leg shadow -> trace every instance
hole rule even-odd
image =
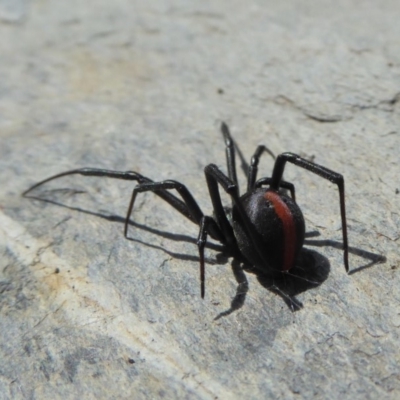
[[[328,259],[317,252],[303,247],[297,265],[288,272],[272,276],[264,274],[254,268],[244,264],[240,261],[234,259],[231,264],[233,273],[238,284],[236,294],[232,300],[230,308],[217,316],[215,320],[229,315],[239,309],[244,305],[247,293],[249,288],[247,279],[244,271],[255,274],[261,285],[267,289],[279,295],[293,312],[300,310],[304,305],[296,298],[298,294],[318,286],[326,280],[330,271],[330,265]],[[111,221],[125,223],[125,218],[120,216],[91,211],[84,209],[63,204],[56,200],[30,195],[26,198],[38,200],[76,211],[95,216]],[[149,227],[129,220],[129,225],[154,234],[170,240],[192,243],[196,245],[197,239],[186,235],[176,234]],[[369,260],[369,262],[350,271],[349,274],[353,274],[365,269],[386,261],[386,257],[350,246],[349,252]],[[206,262],[213,265],[218,264],[226,264],[230,256],[222,245],[208,242],[206,247],[218,252],[215,259],[206,258]],[[342,250],[342,243],[330,240],[310,240],[310,238],[320,235],[317,231],[306,233],[305,245],[320,247],[330,246]],[[155,245],[133,238],[127,239],[162,251],[174,258],[191,261],[200,262],[199,257],[179,253],[171,252],[160,246]],[[85,193],[84,191],[65,189],[57,189],[49,192],[59,192],[70,195]]]

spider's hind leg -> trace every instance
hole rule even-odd
[[[276,159],[271,180],[270,187],[275,190],[278,190],[281,183],[286,162],[288,162],[305,169],[337,185],[339,192],[339,200],[342,225],[343,248],[344,254],[344,261],[346,272],[349,272],[349,266],[348,255],[349,251],[347,231],[347,223],[345,207],[345,192],[344,179],[342,175],[318,164],[307,160],[293,153],[282,153]]]

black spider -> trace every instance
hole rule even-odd
[[[349,272],[347,228],[345,208],[344,180],[342,175],[292,153],[283,153],[276,158],[272,176],[256,180],[259,160],[263,152],[271,152],[263,145],[258,146],[248,168],[247,191],[240,197],[235,164],[235,145],[226,124],[222,122],[221,129],[225,141],[228,172],[228,177],[214,164],[207,165],[204,171],[214,211],[213,217],[204,215],[194,198],[183,184],[173,180],[155,182],[134,171],[121,172],[94,168],[83,168],[67,171],[50,177],[34,185],[24,192],[23,197],[39,186],[51,180],[74,174],[105,177],[137,181],[138,185],[134,189],[128,209],[123,233],[127,237],[128,225],[137,194],[141,192],[152,191],[191,221],[199,225],[200,229],[197,242],[199,250],[200,262],[201,297],[204,298],[205,285],[204,249],[208,235],[222,243],[233,257],[247,265],[253,265],[255,269],[268,276],[280,275],[294,267],[304,242],[305,226],[303,215],[295,200],[295,189],[293,184],[282,180],[285,164],[289,162],[312,172],[338,185],[342,226],[345,271]],[[219,189],[219,185],[232,197],[232,209],[227,208],[222,205]],[[181,199],[168,191],[174,188],[180,195]],[[291,197],[284,194],[281,188],[289,190]]]

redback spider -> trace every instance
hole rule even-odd
[[[282,153],[276,159],[271,177],[257,178],[259,160],[264,151],[272,154],[263,144],[257,147],[247,171],[247,191],[241,196],[239,192],[235,162],[235,144],[231,136],[227,125],[222,122],[221,131],[225,140],[228,176],[214,164],[206,165],[204,172],[214,211],[213,217],[204,214],[186,186],[179,182],[172,180],[156,182],[136,172],[130,171],[123,172],[94,168],[83,168],[71,170],[52,176],[35,184],[23,193],[23,197],[42,184],[61,177],[75,174],[113,178],[138,182],[133,191],[125,219],[124,234],[127,238],[129,222],[137,194],[148,191],[153,192],[200,228],[197,242],[200,260],[201,298],[205,296],[205,271],[204,250],[208,235],[223,244],[229,254],[246,265],[251,265],[263,275],[273,276],[288,272],[294,266],[304,243],[305,225],[302,213],[295,200],[295,189],[293,184],[282,180],[286,162],[290,162],[338,185],[342,228],[345,270],[349,272],[347,228],[345,206],[344,180],[342,175],[292,153]],[[220,195],[219,184],[232,199],[232,208],[223,207]],[[287,196],[281,188],[290,191],[291,197]],[[172,188],[176,190],[181,198],[171,193]]]

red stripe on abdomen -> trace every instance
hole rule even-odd
[[[295,261],[296,243],[296,228],[293,216],[289,208],[286,203],[282,200],[281,196],[275,192],[271,191],[267,191],[263,197],[271,202],[279,219],[282,221],[283,227],[284,242],[283,251],[283,261],[282,270],[287,271],[292,268]]]

